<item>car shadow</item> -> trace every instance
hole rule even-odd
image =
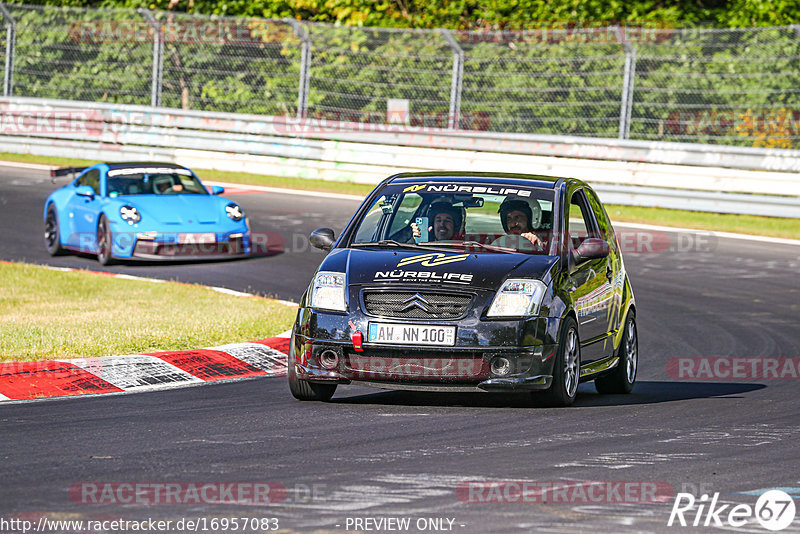
[[[111,266],[138,267],[169,266],[182,266],[194,264],[213,264],[251,261],[259,258],[275,256],[283,254],[283,250],[277,251],[265,251],[253,253],[246,255],[240,255],[227,257],[205,258],[200,256],[196,257],[187,257],[178,259],[166,258],[162,260],[117,259],[116,258]],[[97,255],[88,253],[78,252],[70,252],[73,256],[89,260],[96,260]],[[98,267],[103,267],[98,263]]]
[[[764,384],[744,383],[652,381],[651,381],[636,382],[633,392],[626,395],[598,394],[592,383],[581,384],[574,406],[580,408],[654,404],[695,399],[728,397],[738,395],[765,388]],[[354,396],[335,397],[329,402],[343,404],[414,406],[435,406],[439,407],[454,406],[495,408],[514,407],[538,407],[543,405],[537,395],[484,393],[397,391],[378,391],[374,393],[358,394]],[[346,394],[346,389],[338,391]]]

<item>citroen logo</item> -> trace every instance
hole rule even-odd
[[[432,311],[429,308],[430,304],[423,296],[417,293],[402,303],[401,312],[406,312],[410,310],[415,307],[420,309],[423,311],[428,312]]]

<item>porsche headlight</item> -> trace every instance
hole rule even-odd
[[[497,293],[487,314],[488,317],[516,317],[537,315],[546,290],[545,284],[539,280],[519,279],[508,279]]]
[[[239,205],[234,203],[229,203],[231,204],[226,205],[225,210],[228,217],[234,221],[240,221],[244,217],[244,213],[242,209]]]
[[[312,290],[311,305],[314,308],[338,311],[346,311],[345,296],[345,277],[344,273],[329,272],[319,272],[315,277]]]
[[[120,208],[120,215],[122,219],[130,224],[138,223],[141,219],[141,215],[135,207],[129,205],[125,205]]]

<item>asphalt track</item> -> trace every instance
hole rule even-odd
[[[771,358],[800,356],[799,287],[800,247],[719,238],[690,246],[691,236],[668,238],[689,250],[625,255],[638,304],[641,361],[637,386],[630,396],[599,396],[590,383],[581,386],[575,407],[551,410],[514,396],[385,392],[359,387],[341,388],[330,404],[294,402],[283,379],[261,379],[166,391],[109,397],[75,398],[0,405],[0,518],[98,519],[277,517],[283,530],[345,532],[350,518],[452,518],[454,532],[687,532],[699,529],[667,526],[672,500],[665,503],[465,503],[455,490],[465,480],[594,481],[667,482],[675,492],[720,493],[721,502],[754,504],[760,489],[786,487],[797,496],[800,478],[797,444],[800,439],[798,379],[677,380],[667,372],[667,361],[678,356]],[[230,287],[296,300],[323,255],[298,244],[281,254],[231,262],[171,265],[122,265],[107,270]],[[209,503],[164,505],[122,504],[90,505],[72,501],[68,491],[72,484],[88,482],[275,482],[288,488],[286,500],[270,505]],[[52,186],[41,171],[0,170],[0,258],[102,270],[93,258],[72,256],[49,259],[41,243],[41,206]],[[249,194],[236,197],[249,213],[254,231],[280,232],[289,242],[322,225],[340,230],[356,206],[354,202],[274,194]],[[735,531],[768,532],[755,522]],[[800,530],[800,519],[784,532]]]

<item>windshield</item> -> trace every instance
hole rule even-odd
[[[110,197],[151,194],[167,195],[184,194],[209,194],[196,177],[188,169],[164,168],[124,168],[108,170],[107,179],[107,193]]]
[[[554,194],[552,190],[504,184],[500,185],[482,183],[468,184],[447,184],[391,185],[385,188],[368,209],[355,230],[349,246],[399,246],[465,249],[474,253],[489,252],[547,254],[552,240]]]

